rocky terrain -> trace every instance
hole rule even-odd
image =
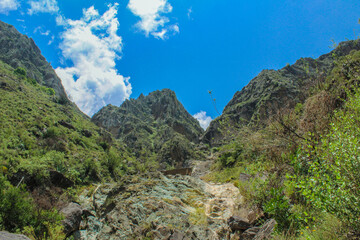
[[[118,183],[97,185],[95,189],[85,190],[81,195],[79,200],[85,216],[82,221],[79,217],[77,224],[80,230],[75,232],[76,239],[172,239],[176,240],[189,239],[236,239],[242,235],[245,230],[250,229],[246,235],[248,239],[253,239],[261,227],[254,227],[262,213],[247,208],[239,191],[232,183],[222,184],[207,183],[197,177],[176,175],[167,176],[154,172],[126,178]],[[252,230],[254,234],[249,234]]]

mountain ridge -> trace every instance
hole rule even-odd
[[[337,48],[330,52],[322,55],[318,59],[306,58],[302,58],[298,60],[292,65],[288,65],[278,70],[263,70],[244,87],[235,93],[233,97],[225,107],[222,114],[212,121],[202,137],[202,141],[211,145],[219,145],[226,138],[224,132],[233,132],[243,126],[264,124],[265,121],[278,112],[281,108],[288,107],[293,107],[298,103],[303,103],[306,98],[307,91],[314,86],[325,79],[334,66],[334,60],[339,57],[349,54],[352,50],[360,50],[360,42],[356,40],[341,42]]]

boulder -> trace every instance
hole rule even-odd
[[[245,230],[249,229],[251,226],[251,225],[248,220],[240,217],[234,216],[231,217],[227,220],[229,226],[232,231]]]
[[[23,235],[15,234],[14,234],[7,232],[1,231],[0,234],[0,240],[30,240],[29,238]]]
[[[253,238],[257,235],[261,228],[259,227],[253,227],[246,230],[246,231],[241,234],[241,238],[239,239],[246,240],[250,240],[255,239]]]
[[[277,223],[276,220],[272,219],[268,219],[270,220],[266,221],[259,231],[253,239],[256,240],[260,240],[269,239],[274,230]]]
[[[82,209],[80,205],[72,202],[73,203],[69,203],[65,208],[64,207],[61,211],[65,218],[62,222],[62,223],[64,227],[64,232],[66,235],[70,235],[73,232],[79,230],[80,225],[82,217]]]
[[[249,211],[247,219],[248,219],[250,224],[253,225],[257,223],[259,219],[263,218],[265,216],[263,211],[259,208],[255,208]]]

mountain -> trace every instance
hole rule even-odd
[[[26,69],[27,77],[36,80],[36,82],[47,87],[54,89],[58,101],[67,102],[69,101],[59,78],[51,66],[41,54],[41,52],[32,39],[20,33],[12,26],[4,22],[0,21],[0,60],[9,65],[15,69],[19,67]]]
[[[174,92],[168,89],[164,89],[160,91],[155,91],[146,96],[141,94],[138,99],[127,100],[119,107],[109,105],[103,108],[91,118],[93,122],[111,132],[114,137],[123,140],[132,149],[137,153],[137,158],[144,154],[147,156],[155,153],[159,155],[161,161],[173,166],[186,166],[186,160],[192,156],[192,143],[199,143],[199,137],[203,132],[198,121],[189,114],[178,100]]]
[[[351,51],[360,49],[360,41],[347,41],[339,44],[336,49],[327,54],[323,55],[316,59],[308,58],[302,58],[298,60],[292,65],[288,65],[279,70],[264,70],[257,76],[253,79],[240,91],[236,92],[231,100],[226,106],[221,116],[212,121],[202,138],[202,142],[214,145],[220,145],[222,141],[232,139],[237,130],[244,126],[255,126],[260,127],[265,124],[268,119],[283,108],[292,108],[298,103],[303,103],[307,97],[309,90],[322,82],[334,67],[334,60],[342,56],[348,55]]]

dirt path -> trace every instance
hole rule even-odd
[[[239,207],[242,203],[243,199],[238,188],[231,183],[220,184],[210,183],[204,181],[204,191],[208,193],[213,197],[205,200],[204,205],[205,209],[205,213],[209,218],[219,220],[225,220],[225,221],[236,213],[242,215]],[[213,157],[209,157],[208,160],[200,161],[193,161],[193,170],[192,177],[202,179],[200,178],[211,172],[210,171],[210,168],[214,161]]]
[[[238,207],[242,202],[242,197],[240,194],[239,189],[235,187],[232,183],[221,184],[205,183],[205,191],[211,194],[213,197],[208,199],[204,204],[205,208],[205,213],[209,218],[216,219],[221,219],[226,221],[229,218],[234,215],[234,213],[238,211]]]

